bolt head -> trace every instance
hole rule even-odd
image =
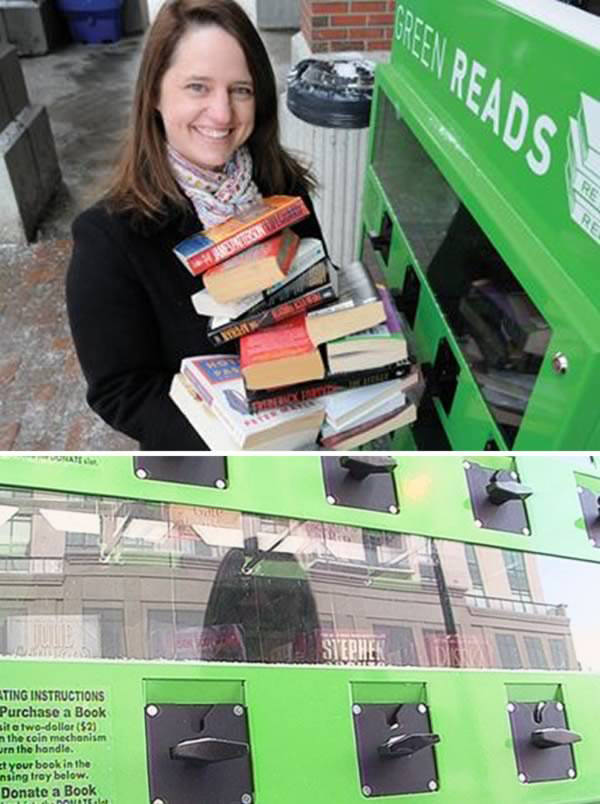
[[[364,785],[362,788],[362,794],[368,797],[372,795],[372,789],[369,785]]]
[[[146,707],[146,714],[150,717],[154,717],[158,715],[159,711],[158,707],[155,705],[151,704]]]
[[[510,474],[511,478],[516,481],[517,479],[518,481],[518,475],[515,471],[511,471]]]
[[[561,712],[564,710],[564,706],[562,702],[558,701],[556,702],[555,703],[555,708],[558,709],[556,710]]]
[[[417,709],[419,713],[424,714],[427,712],[427,706],[424,704],[422,703],[418,705]]]
[[[516,708],[514,704],[513,703],[509,703],[506,708],[508,709],[506,710],[510,713],[514,712]]]
[[[362,711],[361,706],[357,704],[354,704],[352,707],[352,711],[354,715],[360,715]]]
[[[215,482],[216,489],[217,488],[221,490],[227,488],[227,483],[228,482],[223,479],[217,479]]]
[[[393,514],[397,514],[400,512],[399,511],[398,507],[394,505],[390,505],[388,509],[389,513]]]
[[[332,495],[327,495],[326,499],[327,503],[331,505],[335,505],[337,501],[336,502],[336,498]]]
[[[428,789],[432,792],[437,790],[438,789],[438,785],[436,781],[431,779],[428,783]]]
[[[466,470],[470,469],[471,465],[470,462],[466,461],[463,462],[463,466]]]
[[[562,375],[566,374],[569,368],[569,362],[567,356],[560,352],[557,352],[552,359],[552,367],[556,373]]]
[[[571,768],[569,768],[567,773],[569,778],[573,779],[574,778],[576,777],[576,773],[575,769]]]
[[[166,804],[166,803],[163,799],[159,798],[157,798],[153,800],[152,804]]]
[[[240,717],[244,715],[244,710],[243,706],[239,705],[235,705],[233,708],[233,714],[238,717]]]
[[[528,782],[527,781],[527,778],[525,774],[524,773],[520,773],[519,772],[518,777],[519,782],[524,783]]]
[[[135,470],[135,474],[137,478],[142,479],[147,479],[149,475],[147,470],[142,467],[140,467]]]
[[[244,793],[241,797],[241,804],[251,804],[252,800],[252,795],[248,793]]]
[[[476,519],[475,518],[474,523],[477,528],[482,528],[483,526],[482,520]]]
[[[577,486],[577,493],[579,494],[583,494],[583,487],[579,486]]]
[[[525,526],[522,530],[523,535],[528,536],[530,535],[530,529],[526,527]]]

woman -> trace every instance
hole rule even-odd
[[[88,386],[88,403],[108,424],[139,441],[142,450],[205,450],[206,445],[168,397],[170,385],[183,357],[216,352],[206,337],[207,319],[196,314],[189,297],[202,287],[202,279],[192,277],[173,254],[172,248],[191,233],[220,222],[264,196],[275,194],[302,195],[312,215],[293,229],[302,237],[322,237],[307,191],[313,188],[311,176],[279,145],[275,78],[264,45],[248,17],[233,0],[174,0],[162,6],[147,36],[137,81],[132,121],[113,184],[103,200],[77,218],[73,225],[74,249],[67,277],[67,306],[74,341]]]

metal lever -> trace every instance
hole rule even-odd
[[[582,737],[576,733],[563,728],[558,728],[550,727],[533,731],[531,735],[531,740],[532,744],[539,748],[544,749],[568,745],[581,741]]]
[[[421,750],[432,746],[440,741],[440,735],[432,733],[417,733],[413,734],[404,734],[391,737],[384,743],[378,747],[378,752],[381,758],[392,759],[405,756],[409,756]]]
[[[375,458],[357,458],[345,456],[340,459],[340,466],[348,470],[351,476],[357,480],[362,480],[370,474],[381,473],[392,473],[398,463],[392,458],[383,457]]]
[[[170,749],[170,759],[190,761],[204,764],[221,762],[239,758],[248,755],[249,747],[247,743],[217,738],[205,737],[203,738],[195,738],[182,741]]]
[[[487,494],[491,503],[499,506],[509,501],[516,500],[524,501],[533,494],[533,490],[529,487],[522,484],[514,480],[507,480],[499,479],[499,471],[495,471],[486,487]]]

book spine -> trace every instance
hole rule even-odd
[[[600,176],[597,181],[593,181],[575,168],[571,167],[570,174],[570,184],[571,188],[583,197],[600,217]]]
[[[374,371],[366,372],[341,374],[322,380],[291,386],[282,391],[254,391],[246,389],[247,399],[250,411],[255,413],[287,405],[316,399],[328,394],[340,391],[367,386],[404,376],[409,372],[411,365],[408,361],[390,365]]]
[[[190,257],[187,262],[189,269],[195,277],[215,265],[276,233],[282,229],[300,221],[305,217],[308,211],[302,199],[298,198],[292,203],[283,209],[275,210],[265,218],[250,225],[244,229]]]
[[[195,375],[193,371],[188,366],[182,365],[181,372],[191,385],[200,398],[208,405],[212,407],[213,401],[213,397],[202,384]]]
[[[591,237],[600,245],[600,214],[595,216],[593,208],[586,203],[578,193],[574,192],[570,197],[571,219],[578,225]]]
[[[276,307],[266,309],[252,317],[240,322],[233,321],[207,333],[210,342],[217,346],[236,339],[260,329],[276,324],[295,315],[317,307],[335,298],[335,293],[331,287],[325,286]]]

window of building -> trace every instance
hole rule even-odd
[[[515,669],[522,668],[523,666],[516,638],[513,634],[503,634],[497,633],[495,636],[501,667],[508,669]]]
[[[527,601],[531,601],[532,599],[524,555],[521,552],[502,550],[502,553],[512,596],[520,600]]]
[[[93,616],[98,618],[100,630],[100,646],[102,658],[121,658],[126,656],[124,632],[124,621],[122,609],[114,608],[106,608],[84,607],[82,612],[86,616]]]
[[[558,670],[565,670],[569,669],[569,663],[568,654],[564,638],[550,638],[549,643],[553,669]]]
[[[171,609],[150,609],[148,613],[148,658],[153,659],[161,658],[170,659],[201,658],[201,639],[203,627],[204,611],[184,609],[175,610]]]
[[[540,637],[524,636],[524,643],[526,648],[529,665],[531,668],[538,669],[548,669],[547,659],[544,651],[542,639]]]
[[[465,553],[472,589],[477,592],[484,594],[484,587],[475,546],[471,544],[465,544]]]
[[[381,635],[385,637],[385,641],[383,649],[386,664],[401,665],[418,666],[420,663],[418,659],[417,650],[412,628],[407,626],[399,626],[375,625],[373,630],[376,635]]]
[[[17,514],[0,526],[0,572],[28,572],[25,559],[28,556],[31,538],[31,515],[23,515]]]

